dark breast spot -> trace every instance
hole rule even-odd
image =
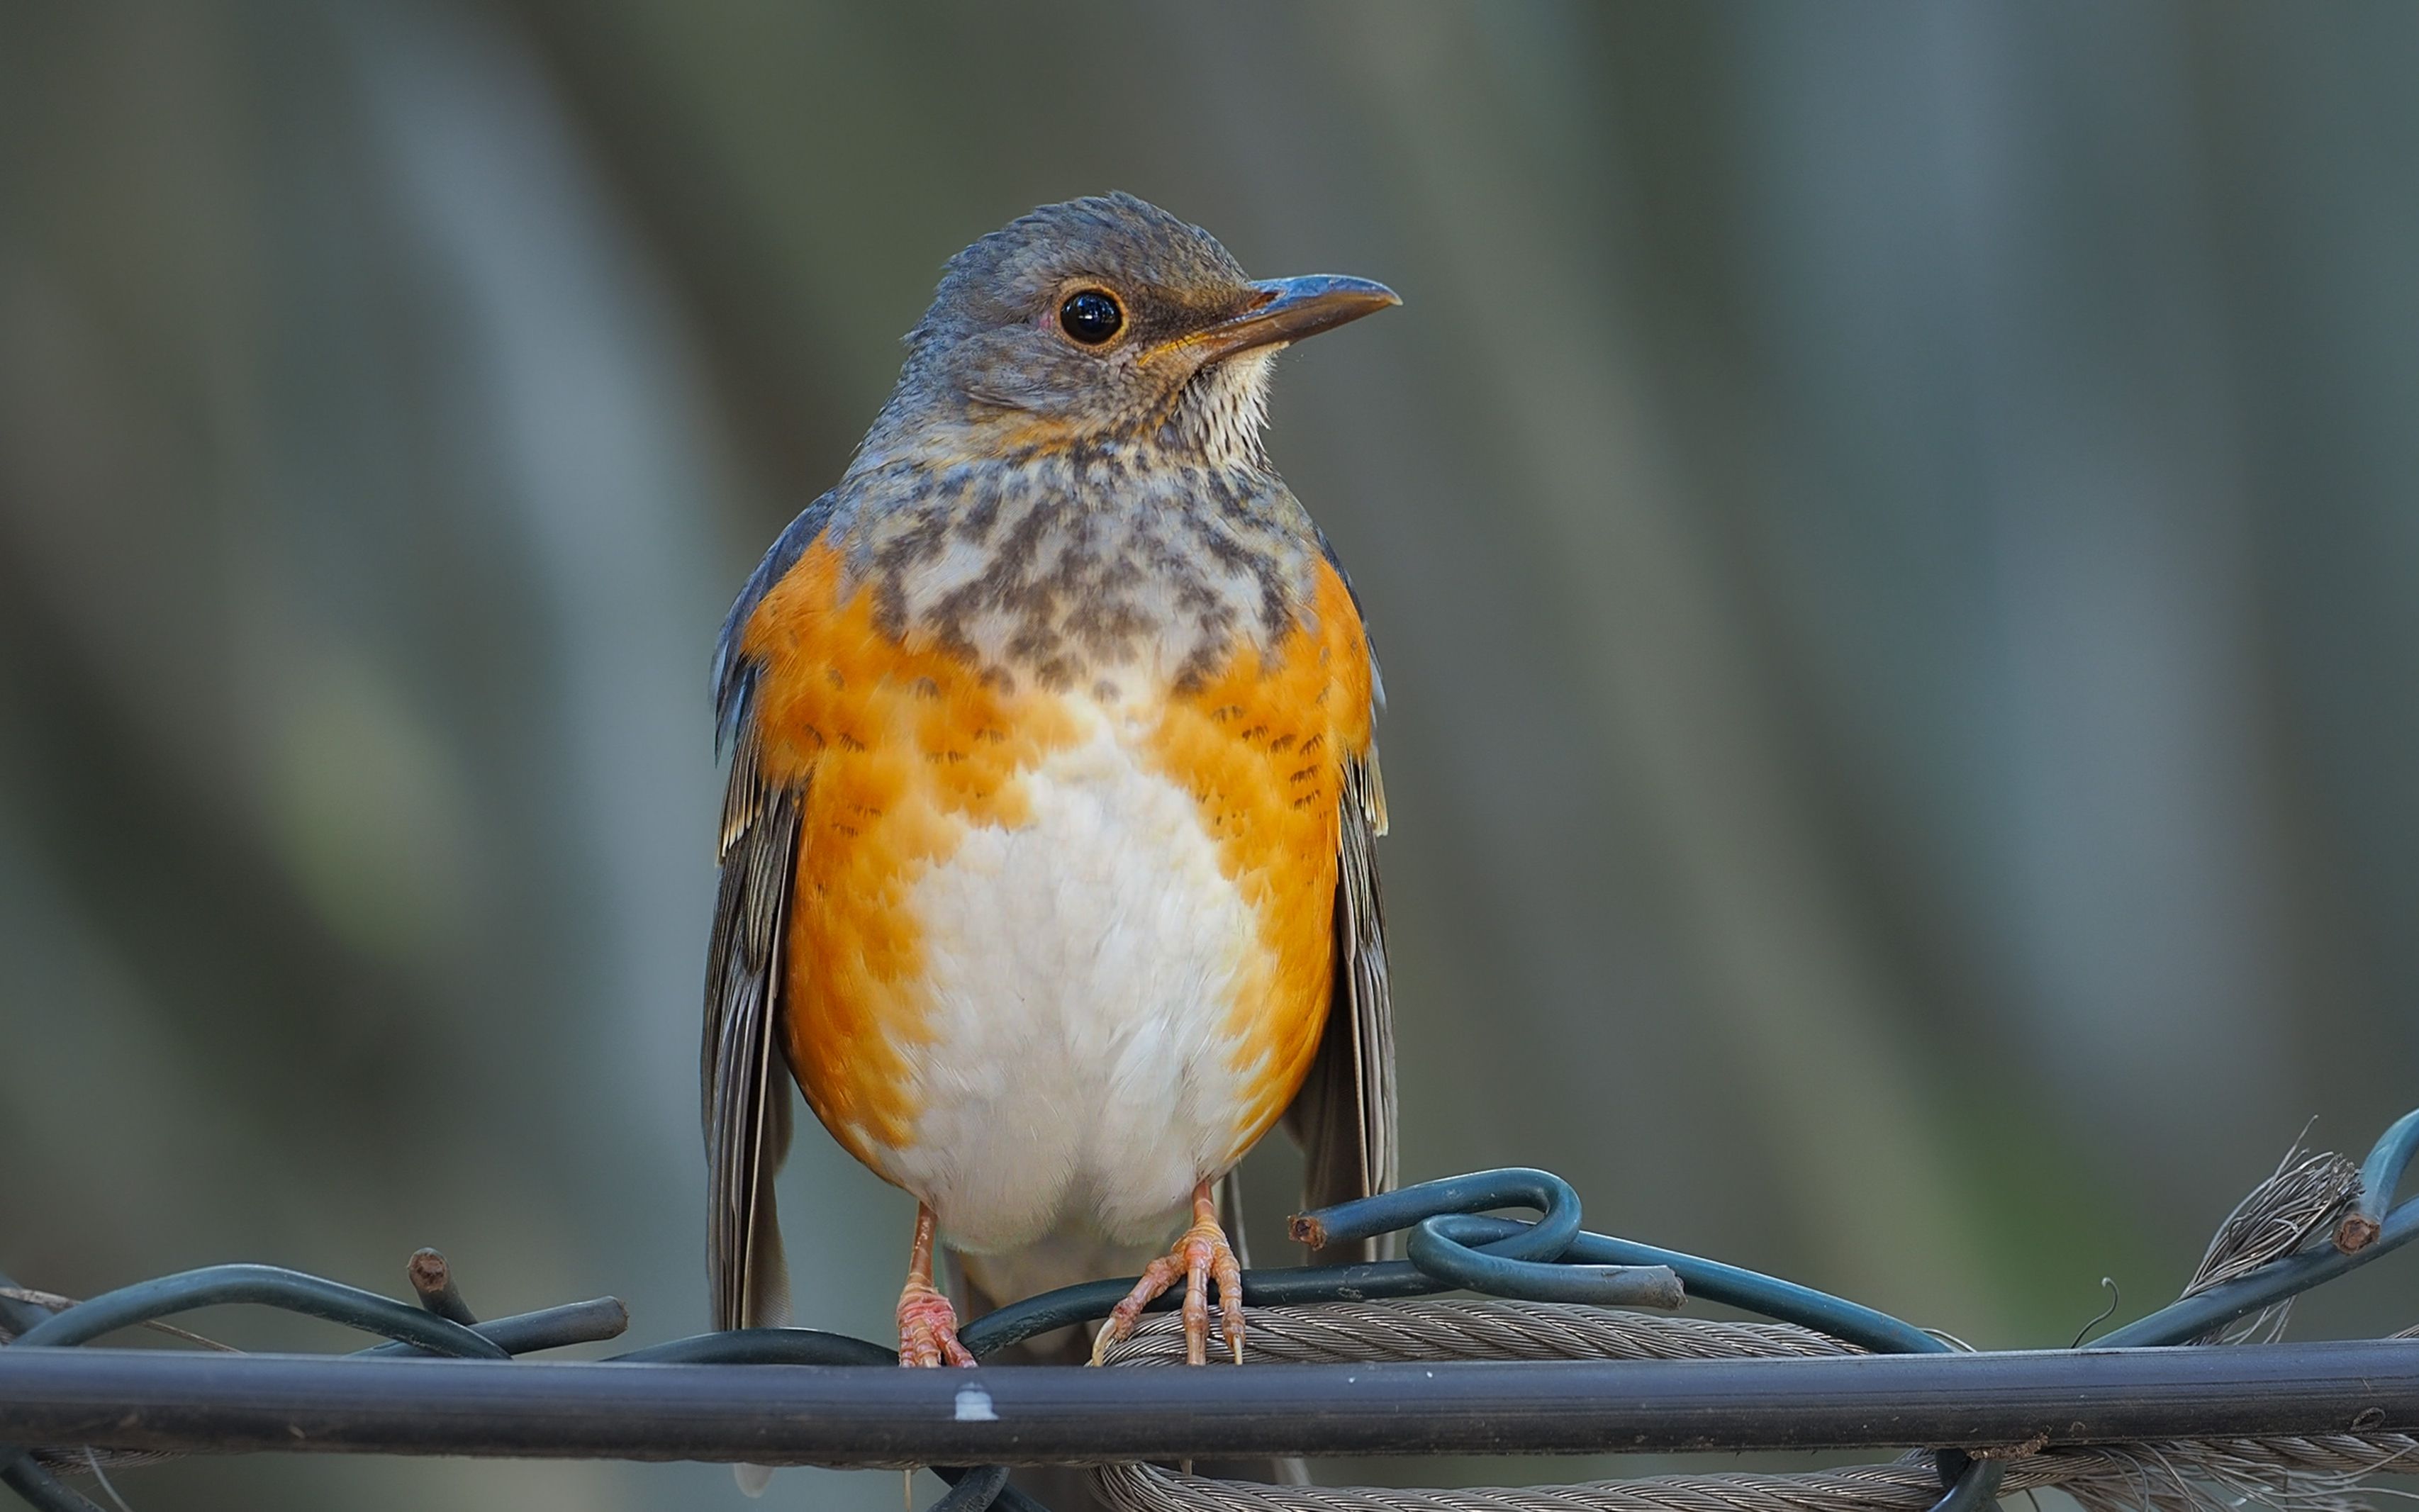
[[[1039,662],[1032,670],[1038,683],[1048,691],[1064,692],[1072,687],[1081,668],[1070,658],[1059,656],[1051,656]]]
[[[955,530],[961,537],[978,544],[986,540],[996,523],[1001,504],[999,485],[995,478],[986,478],[976,491],[972,501],[956,514]]]
[[[874,587],[874,614],[877,627],[883,635],[895,641],[902,638],[906,630],[907,608],[903,586],[897,574],[888,574],[878,580]]]
[[[910,522],[897,530],[873,553],[877,568],[893,575],[932,558],[939,550],[948,536],[948,515],[946,509],[919,501],[927,485],[919,480],[917,503]]]

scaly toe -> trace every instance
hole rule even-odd
[[[1104,1364],[1108,1350],[1130,1335],[1145,1307],[1172,1286],[1179,1273],[1171,1256],[1162,1256],[1151,1262],[1124,1299],[1117,1304],[1095,1336],[1090,1364],[1097,1365]]]
[[[1213,1282],[1220,1299],[1219,1318],[1234,1364],[1242,1363],[1243,1317],[1240,1266],[1225,1234],[1214,1222],[1205,1221],[1189,1229],[1168,1253],[1152,1261],[1125,1298],[1114,1309],[1095,1337],[1091,1359],[1095,1365],[1103,1364],[1110,1350],[1131,1334],[1143,1310],[1181,1278],[1188,1284],[1182,1312],[1188,1364],[1206,1365],[1210,1334],[1210,1298]]]
[[[954,1310],[947,1298],[934,1289],[911,1286],[902,1295],[897,1312],[900,1335],[900,1364],[906,1367],[938,1367],[945,1364],[970,1367],[978,1363],[958,1338]]]
[[[1242,1291],[1240,1262],[1223,1230],[1213,1224],[1196,1224],[1179,1244],[1187,1263],[1188,1293],[1183,1305],[1188,1364],[1206,1365],[1210,1334],[1210,1293],[1214,1280],[1219,1301],[1219,1319],[1233,1364],[1242,1364],[1243,1351]]]

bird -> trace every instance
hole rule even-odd
[[[971,1290],[1002,1303],[1076,1282],[1141,1273],[1096,1335],[1093,1361],[1179,1281],[1188,1360],[1207,1362],[1212,1286],[1227,1352],[1242,1360],[1241,1264],[1220,1214],[1220,1183],[1281,1120],[1303,1145],[1308,1207],[1386,1190],[1397,1175],[1394,1039],[1375,841],[1387,825],[1373,725],[1383,693],[1360,602],[1325,535],[1273,470],[1263,442],[1271,360],[1285,346],[1401,301],[1382,284],[1332,274],[1255,282],[1208,231],[1122,192],[1037,208],[949,258],[890,393],[838,483],[787,526],[741,590],[718,635],[713,671],[716,745],[730,753],[704,999],[701,1087],[709,1183],[708,1274],[717,1329],[785,1324],[789,1293],[773,1187],[793,1134],[786,1075],[841,1148],[918,1203],[896,1319],[901,1365],[974,1365],[933,1265],[945,1245]]]

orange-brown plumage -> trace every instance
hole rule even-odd
[[[1161,768],[1194,795],[1227,876],[1240,885],[1258,922],[1265,974],[1256,993],[1239,1001],[1230,1026],[1241,1063],[1264,1066],[1237,1119],[1240,1149],[1262,1136],[1298,1092],[1317,1048],[1333,994],[1334,899],[1343,758],[1363,759],[1369,752],[1373,706],[1369,652],[1358,611],[1333,565],[1320,559],[1312,569],[1315,587],[1305,616],[1268,655],[1240,647],[1214,675],[1169,694],[1152,745]]]
[[[871,587],[843,590],[840,554],[818,541],[748,618],[740,644],[762,668],[757,695],[761,769],[765,779],[804,792],[787,959],[788,1057],[812,1109],[846,1149],[877,1169],[876,1143],[901,1143],[916,1111],[899,1052],[922,1035],[920,931],[904,893],[918,871],[950,855],[967,825],[1015,826],[1025,821],[1019,775],[1069,733],[1052,698],[1015,692],[954,654],[877,627]]]
[[[786,962],[787,1057],[812,1109],[846,1149],[886,1176],[878,1149],[908,1139],[917,1106],[900,1052],[925,1035],[920,928],[907,893],[919,872],[949,858],[970,825],[1016,827],[1026,819],[1023,774],[1073,735],[1067,696],[988,675],[912,631],[895,638],[877,626],[871,586],[844,589],[840,553],[817,542],[747,619],[740,645],[762,667],[756,695],[760,773],[805,792]],[[1370,744],[1372,694],[1366,637],[1342,578],[1322,559],[1305,617],[1267,655],[1240,645],[1212,675],[1169,690],[1146,743],[1153,764],[1193,796],[1225,876],[1240,887],[1259,928],[1260,970],[1229,1016],[1236,1065],[1257,1071],[1234,1122],[1237,1153],[1258,1140],[1298,1091],[1316,1050],[1331,1000],[1342,756],[1364,757]]]

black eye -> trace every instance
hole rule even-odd
[[[1083,345],[1098,346],[1115,337],[1123,326],[1124,315],[1116,299],[1103,290],[1085,289],[1070,295],[1062,304],[1059,314],[1061,327],[1070,338]]]

